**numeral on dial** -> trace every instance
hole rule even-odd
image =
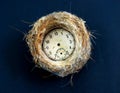
[[[46,40],[47,45],[49,42],[49,40]]]
[[[67,38],[70,38],[68,37],[70,36],[66,35]]]
[[[49,35],[50,38],[52,38],[52,35]]]
[[[72,41],[72,40],[69,40],[71,45]]]
[[[63,32],[60,33],[63,35]]]
[[[58,32],[55,32],[55,35],[58,35]]]
[[[47,47],[46,45],[46,49],[49,49],[48,45]]]

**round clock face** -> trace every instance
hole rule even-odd
[[[66,59],[73,53],[75,46],[75,41],[73,36],[70,32],[63,29],[55,29],[51,31],[45,36],[43,43],[43,49],[46,55],[51,59],[57,61],[61,61]]]

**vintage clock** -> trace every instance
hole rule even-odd
[[[37,66],[38,67],[42,68],[48,71],[61,77],[67,76],[67,75],[78,72],[86,63],[90,57],[91,51],[90,32],[88,32],[85,26],[85,21],[70,13],[66,12],[55,12],[53,13],[52,13],[42,17],[36,21],[33,25],[33,27],[29,32],[26,37],[26,41],[30,49],[31,55],[32,53],[33,59],[34,61]]]

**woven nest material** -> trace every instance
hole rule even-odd
[[[72,14],[67,12],[54,12],[52,13],[42,17],[35,22],[32,29],[29,31],[26,37],[26,41],[30,49],[31,55],[32,53],[33,59],[34,61],[37,66],[42,68],[61,77],[67,76],[69,74],[75,73],[79,71],[87,62],[90,57],[91,51],[90,33],[91,32],[88,32],[85,26],[85,21],[84,21],[80,18],[79,18]],[[54,60],[49,59],[44,52],[42,46],[43,40],[46,34],[52,29],[57,28],[55,27],[60,28],[66,29],[69,31],[74,35],[75,41],[75,49],[72,55],[68,58],[62,61],[54,62]]]

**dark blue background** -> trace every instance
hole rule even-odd
[[[120,37],[120,0],[0,0],[0,93],[120,93]],[[73,81],[75,86],[71,87],[70,85],[64,86],[69,80],[70,76],[63,78],[42,78],[43,71],[38,71],[38,69],[34,69],[31,73],[31,70],[34,65],[31,60],[25,41],[23,41],[23,34],[20,32],[15,30],[15,28],[11,28],[11,26],[19,29],[26,34],[30,28],[29,24],[25,24],[22,20],[30,22],[31,24],[37,20],[38,18],[54,11],[67,11],[72,13],[86,20],[87,25],[89,30],[95,35],[97,39],[95,39],[96,44],[93,44],[94,48],[92,51],[92,58],[95,60],[90,60],[87,64],[78,74],[74,75]]]

